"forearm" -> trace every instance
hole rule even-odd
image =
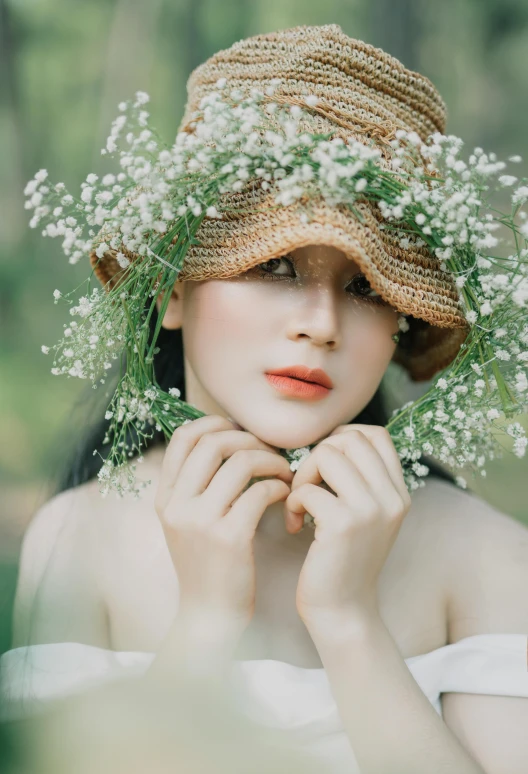
[[[202,679],[213,682],[222,682],[233,659],[233,654],[246,626],[224,615],[211,612],[195,610],[185,612],[180,610],[146,674],[148,680],[170,681],[174,679]]]
[[[338,618],[307,625],[325,668],[344,728],[362,774],[453,774],[486,774],[483,770],[464,748],[443,721],[415,681],[390,634],[379,617],[359,616],[342,620]]]

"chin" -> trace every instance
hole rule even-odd
[[[333,428],[331,428],[326,432],[316,434],[312,432],[287,430],[282,427],[273,428],[269,422],[265,427],[252,429],[244,425],[244,429],[252,433],[262,441],[267,444],[276,448],[288,450],[308,446],[320,440],[330,433]]]

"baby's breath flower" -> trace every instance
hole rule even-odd
[[[331,206],[350,206],[365,198],[373,203],[383,218],[380,231],[391,227],[402,250],[427,247],[442,273],[448,274],[459,294],[459,312],[471,328],[456,358],[422,397],[394,411],[388,424],[409,490],[422,486],[429,469],[419,458],[427,453],[454,469],[468,465],[484,477],[484,461],[499,452],[490,425],[528,408],[528,326],[524,323],[528,298],[528,216],[522,207],[528,199],[528,181],[505,173],[505,163],[478,147],[465,160],[461,158],[462,139],[435,131],[425,143],[417,133],[399,129],[390,144],[394,152],[388,161],[377,147],[354,139],[329,138],[306,130],[303,118],[313,120],[320,98],[313,94],[305,95],[300,104],[286,105],[272,101],[281,79],[275,79],[262,91],[254,87],[247,95],[221,77],[214,91],[203,97],[190,125],[193,131],[180,132],[171,148],[161,148],[158,136],[148,125],[148,93],[137,91],[133,100],[123,101],[101,154],[119,152],[119,173],[88,174],[76,199],[66,192],[64,184],[48,185],[47,170],[40,170],[24,187],[24,208],[30,212],[29,226],[52,238],[58,238],[70,265],[94,253],[99,261],[111,250],[120,269],[118,285],[86,292],[68,309],[72,318],[57,346],[51,374],[92,380],[92,388],[105,383],[105,374],[126,355],[126,368],[104,417],[110,422],[104,442],[112,445],[98,475],[103,496],[111,490],[136,496],[147,482],[135,482],[133,458],[156,429],[169,438],[176,427],[204,415],[174,387],[162,392],[154,377],[154,359],[159,350],[148,334],[144,303],[155,300],[176,279],[189,244],[199,242],[201,220],[225,217],[220,196],[244,191],[250,184],[272,193],[273,204],[287,206],[320,195]],[[486,192],[514,186],[510,199],[517,215],[498,218]],[[500,228],[506,226],[515,232],[517,252],[506,259],[496,259]],[[509,423],[507,431],[514,439],[514,454],[524,456],[528,439],[520,423]],[[310,446],[282,451],[295,471],[312,450]],[[409,314],[398,314],[398,331],[410,332]],[[309,205],[298,216],[306,224],[312,217]],[[467,487],[466,479],[457,475],[458,486]],[[59,290],[54,291],[55,304],[63,296]],[[510,156],[510,162],[519,163],[521,156]],[[139,257],[131,262],[124,250]]]
[[[130,263],[130,261],[122,252],[118,251],[116,254],[116,259],[120,267],[124,269],[128,267]]]

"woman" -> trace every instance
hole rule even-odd
[[[407,772],[454,770],[458,772],[525,771],[528,749],[521,731],[527,718],[528,678],[525,668],[527,615],[524,592],[528,578],[527,528],[439,476],[409,496],[396,451],[386,430],[379,386],[392,359],[403,365],[417,382],[452,361],[462,341],[454,324],[436,329],[417,314],[406,337],[395,347],[399,311],[391,305],[391,255],[383,265],[353,249],[345,236],[365,239],[367,232],[337,221],[328,209],[321,217],[334,231],[277,222],[248,236],[247,223],[233,222],[224,247],[242,257],[235,272],[198,277],[198,246],[174,286],[164,317],[156,370],[160,387],[174,386],[173,369],[180,374],[181,395],[207,415],[177,429],[168,445],[156,442],[144,456],[142,472],[153,484],[137,503],[103,500],[82,459],[78,477],[71,473],[64,491],[43,506],[24,539],[15,614],[14,650],[2,657],[16,686],[17,657],[30,657],[34,692],[50,696],[61,672],[64,687],[86,685],[96,678],[135,671],[162,680],[177,670],[235,674],[244,706],[255,719],[281,728],[293,744],[312,751],[328,771]],[[248,39],[215,56],[192,74],[185,123],[204,89],[220,75],[251,82],[270,70],[332,88],[351,90],[359,123],[367,108],[378,118],[389,113],[424,132],[443,125],[442,101],[430,83],[379,50],[345,36],[335,24],[320,28],[303,27]],[[424,259],[398,286],[398,292],[432,304],[433,264]],[[295,473],[277,450],[315,443],[316,447]],[[109,254],[96,270],[102,282],[112,278],[116,257]],[[355,122],[347,102],[342,115],[323,118],[342,127]],[[305,382],[270,373],[296,365]],[[315,517],[316,530],[302,529],[305,511]],[[439,283],[435,295],[448,304],[450,291]],[[394,251],[403,266],[410,249]],[[246,240],[244,250],[232,248],[237,238]],[[244,489],[253,476],[267,479]],[[42,684],[43,665],[50,682]]]

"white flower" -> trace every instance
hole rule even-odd
[[[111,419],[114,415],[112,411],[108,410],[105,414],[105,419],[107,420]]]
[[[147,93],[143,91],[137,91],[135,97],[136,95],[136,106],[140,106],[140,105],[148,103],[150,98],[148,94],[149,93]]]
[[[516,155],[509,157],[509,161],[514,163],[518,163],[522,162],[522,157],[519,155]]]
[[[353,189],[357,192],[360,192],[364,190],[367,186],[368,182],[366,178],[361,178],[356,182],[355,189]]]
[[[81,195],[81,199],[86,203],[90,203],[92,197],[93,189],[93,188],[89,186],[85,186],[82,191]]]
[[[130,260],[120,251],[116,253],[116,259],[120,267],[124,269],[128,267],[130,263]]]
[[[109,248],[109,245],[105,242],[101,242],[98,246],[95,251],[97,257],[102,259],[105,253]]]
[[[489,421],[490,420],[496,419],[500,417],[500,414],[497,409],[490,409],[486,414],[486,415]]]
[[[400,331],[405,332],[409,331],[410,327],[406,317],[405,314],[400,314],[397,321],[398,323],[398,327]]]
[[[57,289],[56,288],[53,292],[53,295],[56,300],[60,299],[62,295],[61,291]]]
[[[510,186],[516,183],[518,178],[514,176],[508,175],[503,175],[498,178],[500,184],[504,186]]]
[[[514,205],[522,203],[528,198],[528,186],[521,186],[513,193],[511,198]]]
[[[442,390],[446,390],[448,386],[448,384],[445,378],[440,378],[437,383],[437,386]]]
[[[517,438],[514,443],[513,448],[513,453],[520,458],[525,457],[526,447],[528,443],[528,438]]]
[[[41,350],[44,354],[48,354],[49,352],[49,347],[44,345],[41,346]]]

